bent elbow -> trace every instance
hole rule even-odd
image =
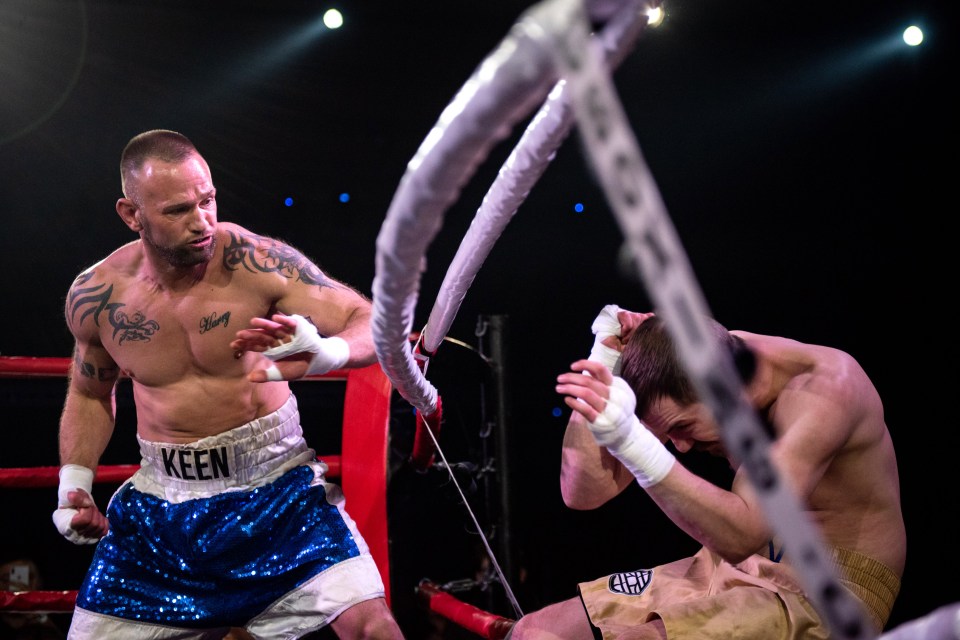
[[[749,540],[745,537],[741,537],[734,541],[729,541],[725,544],[707,545],[709,547],[729,563],[735,565],[740,563],[755,555],[767,555],[767,542],[760,542]]]
[[[561,494],[564,504],[569,508],[575,510],[590,510],[598,508],[607,502],[610,497],[603,492],[597,490],[597,487],[584,488],[582,485],[572,485],[561,480]]]
[[[594,499],[596,498],[588,498],[582,495],[575,494],[562,493],[564,504],[569,508],[575,510],[590,510],[595,509],[603,505],[605,501]]]

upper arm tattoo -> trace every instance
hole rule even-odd
[[[263,236],[236,234],[229,232],[230,240],[224,250],[223,261],[224,267],[230,270],[237,270],[241,265],[250,272],[277,273],[288,279],[292,278],[310,285],[336,287],[337,283],[326,276],[322,271],[300,252],[286,244]],[[262,255],[257,255],[258,248],[262,251]]]
[[[83,360],[78,351],[74,357],[74,370],[83,377],[94,379],[103,382],[112,382],[118,378],[119,368],[115,365],[108,367],[97,367],[94,363],[88,362]]]
[[[103,283],[85,287],[94,274],[92,270],[77,277],[68,294],[67,305],[68,309],[67,322],[73,333],[91,315],[96,326],[101,326],[101,314],[105,312],[109,322],[113,329],[113,337],[121,345],[126,341],[149,341],[152,335],[159,330],[159,324],[154,320],[147,320],[142,312],[138,311],[130,316],[119,309],[126,303],[110,301],[114,286]]]

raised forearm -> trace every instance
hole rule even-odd
[[[561,461],[560,481],[562,498],[568,507],[580,510],[594,509],[604,504],[617,495],[635,479],[610,453],[598,445],[586,425],[584,417],[573,411],[564,436]]]

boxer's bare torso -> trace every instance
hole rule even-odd
[[[235,225],[220,222],[216,235],[216,248],[212,260],[177,280],[157,281],[146,269],[142,241],[130,242],[79,276],[69,291],[66,307],[67,318],[78,340],[78,355],[86,367],[96,367],[96,377],[127,376],[133,381],[137,410],[138,435],[150,441],[184,442],[219,433],[276,410],[290,394],[287,382],[251,383],[246,376],[255,366],[263,366],[263,356],[249,351],[239,357],[229,344],[238,328],[249,326],[251,318],[270,315],[288,283],[276,259],[271,260],[264,250],[277,247],[276,241],[261,238],[259,251],[251,241],[259,238]],[[232,268],[225,266],[224,254],[230,255]]]

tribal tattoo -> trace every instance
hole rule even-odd
[[[119,310],[125,303],[109,301],[113,291],[113,285],[100,284],[87,287],[82,287],[95,275],[92,271],[78,277],[68,295],[68,305],[70,309],[69,321],[72,327],[80,324],[92,314],[95,323],[99,328],[101,315],[105,310],[108,320],[113,328],[113,337],[120,345],[128,341],[134,342],[149,341],[152,335],[159,330],[159,324],[153,320],[147,320],[142,312],[137,312],[131,315]]]
[[[229,270],[236,270],[241,266],[251,272],[278,273],[287,278],[293,278],[311,285],[324,286],[333,286],[332,282],[304,255],[290,246],[275,240],[261,236],[236,234],[231,232],[229,244],[224,249],[223,265]],[[262,256],[257,255],[258,246],[262,248]]]

